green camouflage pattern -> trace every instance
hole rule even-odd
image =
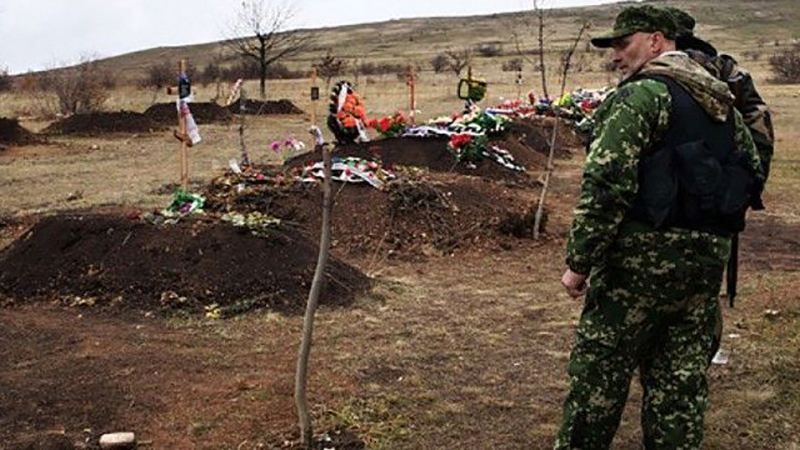
[[[562,426],[554,449],[609,449],[628,396],[628,390],[634,371],[638,368],[643,391],[642,424],[646,448],[699,449],[703,438],[703,419],[707,404],[708,393],[705,376],[713,346],[719,306],[717,299],[724,268],[730,249],[729,239],[697,232],[650,233],[632,229],[614,243],[604,264],[593,269],[585,306],[577,330],[577,339],[569,361],[570,392],[565,402]]]
[[[680,36],[693,35],[694,28],[696,24],[696,20],[689,14],[685,11],[678,8],[666,6],[664,10],[671,14],[678,28],[677,31],[677,35]]]
[[[729,238],[702,232],[675,228],[656,230],[648,225],[625,217],[637,193],[639,160],[653,150],[668,129],[671,99],[667,86],[661,81],[644,78],[625,83],[596,111],[597,123],[585,165],[581,191],[567,245],[567,265],[575,272],[589,275],[589,287],[569,365],[570,391],[565,402],[562,425],[555,444],[556,449],[609,449],[626,402],[631,378],[638,367],[643,390],[642,425],[646,448],[700,449],[708,395],[705,375],[714,349],[719,313],[718,295],[731,244]],[[722,119],[732,109],[732,97],[725,86],[682,53],[670,52],[645,65],[639,75],[664,74],[682,84],[712,116]],[[750,155],[753,169],[760,173],[760,162],[756,148],[740,114],[735,112],[737,146]]]
[[[614,26],[612,30],[603,35],[595,37],[591,40],[592,44],[598,47],[609,47],[613,40],[639,32],[644,32],[648,33],[661,32],[669,39],[674,39],[677,37],[678,27],[672,15],[664,9],[651,6],[652,5],[645,5],[643,6],[632,6],[624,8],[616,17]]]
[[[664,134],[668,129],[671,100],[668,89],[664,83],[650,79],[640,79],[623,85],[599,107],[595,114],[596,125],[584,170],[581,193],[574,213],[575,217],[567,245],[567,264],[575,272],[585,274],[602,261],[617,235],[619,227],[636,196],[638,185],[638,162]],[[732,97],[725,84],[715,79],[683,53],[673,52],[659,57],[644,66],[638,75],[654,74],[670,76],[686,88],[713,117],[724,120],[731,108]],[[740,114],[736,113],[736,145],[749,155],[760,178],[764,179],[757,150]]]
[[[719,122],[725,122],[735,99],[726,83],[714,77],[710,76],[705,68],[697,63],[682,52],[669,52],[644,64],[638,75],[659,75],[673,78],[693,96],[713,119]]]

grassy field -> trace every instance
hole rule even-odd
[[[468,251],[418,262],[385,261],[369,268],[377,286],[353,308],[320,310],[312,364],[311,397],[318,429],[350,428],[375,449],[490,448],[494,449],[549,448],[557,428],[567,380],[565,368],[580,305],[566,296],[558,282],[563,268],[563,245],[579,183],[581,156],[557,163],[547,240],[497,252]],[[50,429],[58,431],[68,416],[108,413],[117,427],[131,429],[160,449],[260,449],[293,436],[292,375],[302,318],[262,312],[222,321],[199,318],[170,319],[106,314],[41,304],[0,310],[0,405],[15,405],[53,417]],[[771,84],[766,60],[772,51],[800,34],[800,11],[793,0],[715,2],[656,2],[684,6],[699,17],[701,33],[738,57],[753,74],[773,114],[778,142],[766,199],[769,210],[754,215],[744,237],[739,307],[724,310],[726,327],[723,343],[731,362],[710,369],[711,395],[705,449],[800,449],[800,274],[800,260],[793,252],[800,238],[800,149],[800,86]],[[178,176],[177,144],[168,132],[150,134],[50,138],[50,144],[10,148],[0,153],[0,216],[31,222],[62,210],[149,209],[165,207]],[[490,82],[488,105],[517,95],[514,73],[502,73],[499,62],[514,57],[507,31],[518,15],[499,15],[473,18],[417,19],[313,31],[320,48],[291,62],[295,67],[307,66],[332,44],[344,56],[372,61],[426,61],[441,50],[501,40],[508,55],[477,60],[475,70]],[[229,125],[200,124],[204,142],[191,150],[192,185],[203,186],[239,154],[237,123]],[[275,161],[268,143],[292,135],[305,138],[310,121],[306,116],[246,118],[246,139],[256,161]],[[550,83],[556,86],[556,58],[582,21],[590,18],[598,30],[608,26],[619,5],[551,12]],[[426,119],[460,110],[454,75],[422,72],[418,88],[420,117]],[[372,117],[407,108],[407,87],[393,75],[360,78],[358,87]],[[106,63],[134,79],[150,63],[186,57],[202,67],[217,44],[202,46],[154,49],[110,59]],[[13,92],[0,95],[0,116],[21,116],[23,125],[36,132],[48,124],[29,95]],[[112,93],[105,109],[142,111],[153,103],[173,100],[165,94],[123,85]],[[603,53],[583,51],[583,70],[570,76],[568,88],[605,86],[615,77],[601,70]],[[639,449],[638,393],[636,381],[614,448]],[[308,113],[315,107],[306,97],[308,82],[304,80],[269,81],[269,98],[288,98]],[[57,414],[59,406],[105,391],[119,403],[85,402],[85,411]],[[51,404],[29,406],[2,393],[48,391],[54,392]],[[535,73],[527,67],[525,90],[541,91]],[[213,86],[198,87],[198,101],[215,95]],[[257,93],[257,82],[248,81],[246,91]],[[81,435],[82,429],[65,429],[69,436]],[[13,236],[3,236],[0,246],[8,244]],[[366,271],[364,261],[349,261]],[[327,105],[319,104],[317,110],[321,117]]]

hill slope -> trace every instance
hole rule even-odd
[[[514,31],[520,36],[523,49],[535,49],[535,30],[524,23],[531,18],[529,13],[521,12],[467,17],[418,18],[327,28],[303,30],[315,42],[310,50],[287,61],[288,65],[296,69],[307,68],[330,48],[338,57],[361,62],[416,62],[427,69],[431,57],[443,50],[476,46],[482,43],[498,43],[504,54],[510,56],[516,53]],[[657,5],[670,5],[684,8],[697,18],[700,35],[735,55],[749,50],[767,52],[800,35],[800,13],[795,0],[733,0],[722,2],[715,0],[681,1],[652,0],[647,2]],[[101,63],[128,79],[139,79],[148,66],[167,60],[174,61],[184,57],[200,69],[222,54],[226,64],[235,63],[236,57],[226,52],[219,41],[205,44],[177,47],[160,47],[104,59]],[[568,44],[582,22],[589,21],[593,27],[590,33],[598,33],[611,26],[613,18],[622,7],[630,2],[598,6],[547,10],[548,53],[555,58]],[[479,60],[475,64],[492,64],[487,60]]]

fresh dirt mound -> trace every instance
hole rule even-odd
[[[40,141],[34,134],[19,125],[18,119],[13,119],[0,117],[0,144],[13,145],[29,145],[39,143]]]
[[[549,152],[553,127],[557,119],[550,117],[543,117],[536,116],[526,119],[514,120],[504,140],[506,142],[515,142],[546,156]],[[580,134],[569,124],[562,122],[559,126],[556,140],[555,153],[556,158],[567,158],[576,152],[581,152],[585,148],[588,137]]]
[[[289,100],[283,99],[276,101],[262,101],[250,99],[245,99],[244,102],[240,99],[226,107],[230,112],[234,114],[261,115],[277,115],[300,114],[304,114],[304,111],[299,108]]]
[[[233,117],[230,111],[223,107],[215,103],[209,102],[196,102],[189,105],[193,117],[198,124],[220,122],[230,122]],[[177,113],[175,103],[160,103],[150,106],[143,114],[157,123],[167,125],[173,125],[177,123]]]
[[[41,298],[48,299],[58,298],[70,304],[95,303],[126,309],[202,311],[207,304],[218,304],[223,314],[233,314],[261,306],[288,312],[300,311],[304,306],[317,258],[317,246],[292,229],[275,229],[266,237],[257,237],[247,230],[222,223],[198,220],[183,221],[176,225],[161,227],[116,216],[85,216],[63,215],[43,219],[24,236],[0,255],[0,294],[19,301]],[[334,259],[329,263],[324,291],[320,299],[323,304],[346,305],[369,285],[368,279],[356,269]]]
[[[365,185],[334,183],[335,201],[332,216],[332,228],[335,252],[357,258],[368,269],[385,257],[404,258],[450,254],[457,250],[510,248],[518,244],[514,235],[532,236],[532,223],[525,222],[531,207],[535,205],[538,189],[527,189],[485,179],[448,174],[428,174],[415,179],[404,178],[390,183],[384,192]],[[224,176],[214,180],[207,193],[206,209],[218,211],[259,211],[301,225],[312,238],[318,237],[321,213],[320,191],[317,186],[292,185],[287,187],[277,187],[268,183],[250,186],[242,192],[237,192],[236,185]],[[528,232],[518,231],[527,227]]]
[[[459,163],[447,147],[448,139],[437,138],[393,137],[360,144],[350,144],[337,147],[334,155],[342,157],[357,157],[369,160],[380,160],[385,167],[406,166],[426,168],[433,172],[453,173],[478,176],[497,179],[511,179],[524,180],[528,178],[526,174],[513,171],[503,167],[496,163],[487,159],[483,159],[472,168],[463,163]],[[538,167],[538,158],[529,151],[518,145],[513,148],[509,148],[517,163],[527,168]],[[301,167],[311,163],[321,161],[322,157],[320,150],[315,150],[292,159],[286,163],[290,167]]]
[[[121,111],[117,112],[99,112],[76,114],[53,123],[44,130],[43,134],[68,135],[93,135],[107,133],[143,133],[163,130],[164,127],[154,122],[148,117],[140,113],[128,111]]]

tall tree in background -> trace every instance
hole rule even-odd
[[[289,3],[275,4],[265,0],[243,0],[236,19],[231,28],[231,37],[224,43],[230,50],[244,59],[252,61],[259,65],[260,93],[262,99],[266,98],[266,79],[269,66],[283,59],[297,54],[306,49],[309,43],[309,37],[294,30],[286,30],[287,25],[294,15],[294,10]]]

